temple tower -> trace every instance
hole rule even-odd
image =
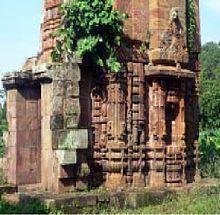
[[[57,0],[53,1],[49,0],[44,0],[43,5],[43,20],[41,26],[41,50],[39,58],[39,63],[46,62],[47,62],[47,64],[51,57],[50,55],[56,43],[56,39],[52,36],[52,34],[60,25],[61,19],[59,9],[60,4],[64,1],[62,0]]]
[[[198,88],[199,66],[198,55],[200,51],[199,6],[199,0],[115,0],[114,7],[119,10],[128,14],[129,18],[124,22],[124,37],[119,53],[123,66],[123,71],[117,74],[107,73],[99,73],[92,68],[89,63],[76,58],[74,63],[68,64],[55,64],[51,62],[51,52],[57,41],[51,34],[62,23],[58,8],[63,0],[44,0],[43,19],[41,27],[41,47],[40,54],[32,60],[28,60],[22,71],[6,74],[2,81],[7,92],[7,117],[9,125],[6,156],[7,160],[6,172],[9,182],[17,185],[38,184],[43,189],[55,192],[71,191],[75,189],[84,190],[87,186],[96,187],[102,185],[113,190],[120,188],[183,186],[187,183],[194,182],[197,174],[198,154]]]

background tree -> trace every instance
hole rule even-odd
[[[200,114],[201,118],[200,125],[200,150],[201,156],[200,169],[203,177],[215,177],[220,178],[220,47],[218,43],[210,42],[202,46],[202,51],[200,57],[202,68],[200,80],[200,85],[201,89],[200,94]]]
[[[7,130],[7,126],[6,113],[6,108],[5,95],[4,90],[0,90],[0,101],[1,99],[0,108],[0,157],[2,157],[4,152],[4,147],[3,136],[3,132]]]
[[[201,86],[200,99],[200,106],[201,124],[201,128],[202,130],[211,129],[216,129],[220,128],[220,48],[219,44],[213,42],[209,42],[202,47],[202,52],[200,56],[201,63],[202,67],[200,83],[201,82],[200,88]]]

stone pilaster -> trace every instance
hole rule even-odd
[[[153,79],[150,84],[149,91],[149,139],[148,150],[149,148],[148,156],[149,162],[148,160],[149,168],[149,185],[153,187],[157,187],[164,186],[165,181],[164,170],[165,162],[164,164],[165,154],[165,144],[164,140],[166,133],[165,109],[166,94],[163,81],[160,79]]]

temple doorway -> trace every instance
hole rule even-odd
[[[23,88],[18,90],[20,95],[16,104],[17,106],[17,118],[16,116],[17,124],[17,169],[19,170],[17,173],[17,185],[26,184],[33,184],[41,182],[41,93],[40,86],[33,86],[30,88]]]

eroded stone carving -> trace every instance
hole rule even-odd
[[[164,32],[161,41],[161,52],[162,58],[168,58],[174,59],[176,63],[181,62],[183,57],[185,54],[187,50],[186,39],[186,33],[185,33],[181,22],[179,18],[179,8],[172,8],[170,12],[169,26],[168,30]]]
[[[7,141],[7,175],[10,183],[21,184],[40,183],[43,189],[55,192],[61,192],[86,189],[88,185],[92,187],[104,186],[113,190],[118,189],[149,187],[182,186],[195,180],[198,173],[198,72],[198,53],[192,54],[189,60],[186,39],[187,33],[185,0],[177,1],[170,1],[166,8],[155,0],[133,1],[117,0],[115,7],[129,13],[129,18],[125,25],[125,43],[118,51],[124,69],[119,74],[113,74],[93,67],[88,61],[77,59],[69,63],[57,64],[50,63],[50,53],[56,41],[50,35],[60,25],[61,19],[58,6],[63,0],[44,0],[44,15],[42,27],[42,48],[41,53],[36,59],[28,60],[22,71],[6,74],[3,79],[3,84],[7,92],[7,116],[9,124],[9,129]],[[196,68],[191,66],[192,62],[197,65]],[[163,31],[166,25],[168,30]]]

